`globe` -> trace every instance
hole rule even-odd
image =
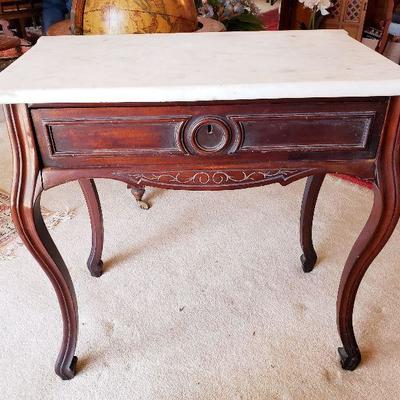
[[[193,0],[85,0],[83,20],[83,34],[112,34],[135,33],[161,33],[184,32],[194,32],[197,28],[197,11]]]

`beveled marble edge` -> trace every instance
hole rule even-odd
[[[359,91],[349,86],[349,82],[334,82],[323,87],[318,83],[312,82],[297,83],[294,88],[292,84],[279,84],[273,88],[269,85],[240,85],[224,86],[224,93],[216,86],[162,88],[157,87],[140,90],[136,88],[121,88],[117,91],[99,88],[91,89],[86,92],[80,90],[79,99],[76,94],[79,89],[70,89],[46,90],[46,94],[41,90],[31,90],[27,91],[17,90],[13,93],[1,93],[1,104],[37,103],[35,104],[48,103],[142,103],[192,102],[201,101],[223,101],[273,99],[321,98],[362,97],[385,96],[400,96],[400,91],[396,88],[400,86],[400,81],[376,82],[378,83],[359,81]]]
[[[261,99],[345,97],[393,96],[400,95],[400,67],[347,36],[343,30],[325,30],[312,32],[296,31],[236,33],[176,34],[102,36],[49,37],[40,39],[38,45],[0,74],[0,103],[9,103],[169,102],[218,101]],[[223,71],[223,75],[210,72],[205,65],[199,65],[199,61],[208,56],[212,55],[217,72]],[[170,57],[171,50],[182,49],[183,56]],[[257,60],[253,65],[246,57],[238,59],[242,53]],[[210,43],[217,43],[224,51],[213,48],[209,49]],[[110,57],[103,62],[105,50],[111,52]],[[58,61],[63,53],[67,55],[65,62]],[[156,71],[150,70],[147,61],[156,67]],[[179,72],[180,60],[182,60],[182,73]],[[271,55],[277,58],[271,63]],[[160,55],[154,54],[159,48]],[[242,78],[241,67],[245,71]],[[118,71],[113,75],[108,71]],[[246,68],[252,72],[246,74]]]

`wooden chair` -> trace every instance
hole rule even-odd
[[[22,38],[27,39],[26,26],[27,19],[31,21],[33,25],[36,25],[40,20],[42,9],[42,0],[31,0],[27,1],[21,0],[0,0],[0,19],[9,21],[17,24],[18,34]]]
[[[391,22],[392,24],[393,15],[396,9],[399,5],[400,4],[400,0],[387,0],[386,15],[385,21],[383,29],[383,33],[381,38],[377,46],[376,51],[382,55],[385,51],[390,40],[391,36],[389,33],[389,29]]]

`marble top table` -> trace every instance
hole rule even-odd
[[[400,67],[347,36],[344,31],[292,31],[288,32],[254,32],[154,35],[44,37],[35,47],[0,74],[0,102],[4,103],[14,159],[14,173],[11,203],[13,220],[24,243],[51,280],[58,298],[63,318],[63,338],[55,372],[63,379],[70,379],[75,375],[77,359],[75,355],[78,327],[77,301],[69,272],[43,221],[40,208],[41,192],[69,181],[77,180],[82,188],[89,211],[92,228],[92,249],[86,266],[95,278],[102,275],[103,222],[99,198],[93,178],[107,178],[122,181],[132,188],[136,196],[142,196],[146,185],[168,189],[207,190],[239,189],[275,183],[286,185],[301,178],[307,177],[300,218],[301,263],[304,272],[311,272],[318,258],[312,241],[312,221],[318,194],[326,173],[340,172],[372,181],[375,195],[371,215],[348,256],[341,279],[337,301],[337,326],[343,346],[338,350],[343,369],[354,370],[361,361],[361,354],[353,330],[353,309],[358,288],[366,271],[392,234],[400,215],[399,177],[400,159]]]
[[[173,34],[101,36],[41,37],[37,45],[0,75],[0,103],[97,102],[150,102],[296,98],[317,97],[388,96],[400,94],[400,72],[397,66],[351,38],[343,30],[319,30],[310,31],[244,32],[189,34],[191,33]]]

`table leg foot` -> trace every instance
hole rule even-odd
[[[150,204],[142,200],[138,201],[137,202],[138,206],[143,210],[148,210],[150,208]]]
[[[145,188],[140,186],[136,186],[128,185],[128,189],[130,189],[132,194],[134,197],[140,209],[147,210],[150,208],[150,204],[142,199],[145,193]]]
[[[312,271],[317,261],[317,255],[314,248],[312,238],[312,227],[315,208],[318,197],[325,175],[326,174],[317,174],[307,178],[305,189],[302,202],[300,222],[300,242],[303,252],[302,256],[300,258],[302,265],[303,271],[307,273]]]
[[[349,355],[343,347],[338,347],[338,351],[340,358],[341,365],[344,370],[348,370],[351,371],[355,370],[360,363],[361,361],[361,355],[358,349],[351,355]]]
[[[313,252],[308,254],[307,256],[304,254],[301,255],[300,259],[302,266],[303,271],[306,273],[313,271],[313,269],[316,264],[317,259],[317,255],[314,250]]]
[[[103,261],[101,260],[96,264],[91,264],[88,260],[87,266],[90,272],[91,276],[96,277],[101,277],[103,272]]]
[[[102,274],[102,267],[103,263],[101,259],[102,255],[104,240],[104,232],[103,219],[100,201],[95,183],[93,179],[80,179],[79,183],[85,198],[89,213],[92,232],[92,245],[90,254],[87,262],[87,266],[91,275],[95,277],[100,277]]]
[[[75,355],[72,359],[72,362],[68,365],[64,365],[62,364],[56,365],[55,371],[58,376],[63,380],[69,380],[71,379],[75,376],[76,372],[76,367],[78,359]]]

